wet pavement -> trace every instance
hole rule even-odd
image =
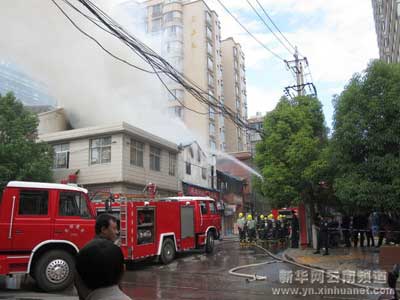
[[[244,278],[229,275],[228,271],[235,266],[260,263],[272,259],[254,248],[240,249],[237,241],[227,240],[217,243],[213,254],[207,255],[200,251],[193,251],[179,255],[175,261],[168,265],[163,265],[152,262],[135,263],[126,273],[123,278],[122,285],[123,290],[133,299],[141,300],[154,299],[254,299],[296,299],[300,298],[315,299],[377,299],[378,295],[354,295],[354,291],[351,286],[340,284],[323,284],[316,282],[310,284],[312,274],[286,263],[276,263],[248,268],[238,272],[267,276],[267,280],[250,282]],[[61,299],[74,300],[78,299],[74,288],[57,295],[51,295],[36,293],[32,284],[27,283],[23,290],[17,292],[0,290],[0,299]],[[290,279],[291,283],[287,283]]]
[[[323,269],[336,270],[344,270],[348,269],[353,270],[363,269],[378,270],[380,269],[379,262],[379,249],[373,247],[355,248],[340,247],[340,248],[329,249],[330,255],[325,256],[314,254],[315,250],[310,248],[306,249],[288,249],[284,252],[287,256],[302,264],[312,265]]]

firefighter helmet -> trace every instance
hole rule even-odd
[[[243,213],[241,211],[239,214],[239,218],[242,218],[243,217]]]
[[[252,215],[250,214],[248,215],[247,216],[247,220],[252,220]]]
[[[260,216],[261,221],[262,220],[264,219],[264,215],[262,213]]]
[[[268,219],[272,220],[273,218],[274,220],[273,214],[272,213],[268,215]]]

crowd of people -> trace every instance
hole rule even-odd
[[[276,217],[271,213],[266,216],[261,213],[255,220],[251,214],[244,215],[243,212],[239,213],[237,222],[240,241],[242,243],[254,243],[257,239],[262,240],[274,240],[291,239],[291,247],[296,248],[298,247],[299,239],[299,223],[295,212],[293,211],[289,218],[284,215],[279,215]]]
[[[324,255],[329,255],[329,248],[336,247],[342,242],[347,247],[380,247],[385,241],[385,244],[396,243],[400,243],[400,228],[399,215],[392,213],[384,213],[372,212],[370,213],[362,213],[351,216],[345,214],[340,217],[316,215],[314,223],[317,229],[317,237],[318,243],[316,254],[320,253],[321,249],[325,249]]]

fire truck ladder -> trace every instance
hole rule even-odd
[[[121,246],[127,246],[127,198],[125,197],[121,197],[120,200],[120,236]]]

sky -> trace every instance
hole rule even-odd
[[[333,115],[332,96],[341,92],[354,73],[363,71],[371,60],[379,57],[373,17],[372,5],[370,0],[259,0],[267,12],[289,41],[299,49],[300,54],[307,57],[314,82],[317,88],[319,98],[322,103],[327,126],[332,128],[332,119]],[[253,40],[218,3],[217,0],[205,0],[212,10],[216,11],[221,22],[222,32],[222,38],[232,37],[242,45],[246,58],[248,101],[248,108],[249,116],[254,116],[258,111],[263,113],[273,110],[283,92],[284,87],[295,84],[294,78],[286,68],[284,63],[275,57]],[[246,0],[222,0],[231,12],[262,42],[285,60],[293,60],[293,56],[282,46],[252,10]],[[260,15],[268,21],[262,11],[258,9]],[[257,7],[256,0],[250,0],[253,6]],[[272,28],[271,23],[267,23]]]

